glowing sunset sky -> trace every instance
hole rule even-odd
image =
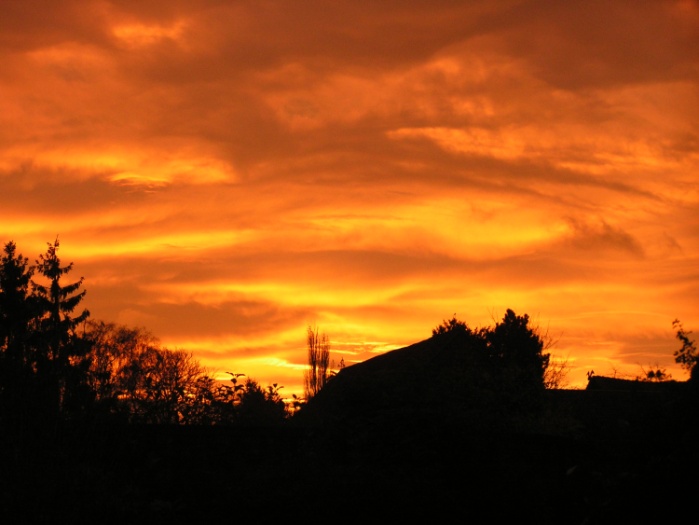
[[[673,362],[675,317],[689,330],[699,331],[699,5],[693,1],[384,1],[168,1],[2,0],[0,12],[0,241],[13,241],[33,261],[58,234],[62,261],[75,263],[71,277],[85,276],[86,304],[94,318],[149,329],[169,348],[190,350],[207,368],[247,373],[265,385],[275,381],[299,392],[305,363],[305,328],[311,323],[330,336],[334,359],[351,363],[428,338],[433,327],[454,314],[474,327],[493,324],[509,308],[531,317],[558,341],[553,353],[568,358],[570,387],[585,385],[585,372],[633,374],[658,363],[679,380],[687,377]]]

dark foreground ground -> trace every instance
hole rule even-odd
[[[482,425],[473,418],[433,413],[378,412],[361,418],[335,420],[330,423],[291,423],[275,428],[116,426],[92,425],[2,437],[0,484],[0,523],[191,523],[350,522],[356,520],[391,523],[428,519],[430,523],[502,523],[503,519],[539,523],[694,523],[699,482],[699,435],[695,427],[699,414],[696,396],[655,396],[647,393],[562,391],[550,392],[544,409],[533,418],[496,428]]]

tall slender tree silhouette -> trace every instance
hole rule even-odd
[[[330,362],[330,346],[328,336],[324,333],[320,335],[317,328],[314,330],[310,325],[307,329],[308,363],[309,367],[306,371],[305,378],[305,396],[308,401],[314,396],[324,387],[330,376],[329,370]]]
[[[45,254],[41,254],[36,262],[37,274],[43,277],[48,283],[42,284],[32,280],[32,291],[41,314],[35,321],[35,332],[38,336],[37,343],[37,371],[46,395],[50,413],[57,415],[64,411],[70,401],[75,400],[87,366],[85,361],[88,351],[85,341],[79,337],[76,331],[77,327],[90,316],[86,309],[74,317],[73,313],[84,297],[87,291],[79,291],[83,283],[83,278],[68,284],[63,284],[63,277],[72,270],[73,263],[63,266],[57,252],[60,245],[57,237],[53,243],[47,243],[47,250]]]

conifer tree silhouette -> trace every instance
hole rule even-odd
[[[15,423],[18,416],[22,416],[24,412],[23,408],[30,389],[29,382],[33,371],[34,361],[34,354],[32,350],[30,326],[38,311],[30,291],[30,283],[34,270],[28,263],[28,259],[17,253],[15,242],[10,241],[4,245],[4,253],[0,261],[0,418],[9,416]]]
[[[72,270],[73,263],[63,266],[57,253],[60,245],[57,237],[53,243],[47,243],[47,250],[36,262],[36,272],[46,280],[49,284],[41,284],[32,280],[32,293],[36,300],[41,315],[35,320],[34,330],[37,335],[37,366],[36,370],[42,385],[50,413],[57,415],[61,414],[82,381],[86,366],[85,361],[88,349],[85,343],[76,332],[76,328],[90,316],[86,309],[74,317],[73,312],[84,298],[86,291],[79,291],[83,283],[83,278],[68,284],[63,284],[63,277]]]

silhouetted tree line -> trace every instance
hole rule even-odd
[[[291,505],[305,518],[311,503],[322,514],[334,512],[338,493],[355,497],[360,513],[383,503],[393,516],[397,510],[454,508],[473,519],[473,505],[482,509],[532,509],[557,522],[557,512],[572,513],[575,523],[601,523],[586,518],[610,505],[639,500],[620,496],[617,487],[639,487],[659,473],[668,476],[652,486],[673,485],[676,471],[693,477],[698,456],[691,446],[678,455],[675,443],[691,443],[696,434],[687,432],[696,420],[697,401],[680,397],[644,398],[640,405],[618,396],[592,397],[591,409],[577,396],[543,396],[545,389],[557,387],[565,370],[555,364],[547,350],[552,343],[527,317],[510,310],[491,327],[472,328],[455,316],[434,328],[430,339],[341,370],[337,375],[330,371],[328,336],[308,327],[307,403],[299,412],[299,426],[239,432],[235,429],[178,428],[174,425],[265,426],[281,424],[290,413],[275,383],[265,388],[243,374],[230,372],[228,382],[217,382],[188,352],[164,348],[147,330],[92,320],[81,306],[85,293],[82,279],[68,280],[72,265],[60,262],[57,239],[31,265],[9,241],[0,255],[0,514],[22,513],[21,522],[85,522],[153,523],[198,522],[241,514],[243,506],[257,518],[260,511],[274,513]],[[682,344],[674,359],[697,378],[699,363],[695,341],[676,320],[677,337]],[[650,438],[660,447],[673,444],[666,464],[638,462],[635,453],[647,454]],[[605,441],[614,447],[606,464],[597,457]],[[58,423],[123,422],[127,425],[62,425]],[[314,409],[323,424],[313,426]],[[296,432],[310,421],[310,432]],[[654,369],[653,381],[665,378]]]
[[[492,404],[514,406],[520,408],[537,401],[542,390],[560,388],[567,372],[566,362],[554,363],[546,350],[554,343],[536,327],[532,325],[528,315],[519,316],[508,308],[503,318],[492,327],[472,329],[464,322],[454,317],[444,321],[432,331],[433,338],[438,339],[442,347],[457,346],[461,355],[455,362],[467,365],[448,373],[447,382],[469,382],[472,398],[486,399]],[[695,386],[699,379],[699,357],[695,342],[679,320],[674,320],[673,327],[682,346],[674,352],[675,361],[690,374],[689,383]],[[665,370],[656,365],[635,380],[650,382],[671,382],[671,377]],[[589,372],[588,379],[595,373]]]
[[[161,347],[155,337],[145,330],[89,319],[90,312],[78,309],[85,296],[83,278],[66,282],[73,263],[64,265],[58,255],[59,243],[58,238],[32,263],[18,252],[14,242],[5,243],[0,261],[0,423],[7,428],[89,418],[100,418],[131,423],[219,425],[280,423],[303,402],[295,396],[292,403],[286,404],[279,391],[282,387],[274,384],[264,388],[243,374],[231,373],[229,383],[217,382],[189,352]],[[508,309],[502,319],[490,327],[472,329],[454,316],[433,329],[432,336],[441,348],[455,347],[454,359],[446,362],[430,380],[444,387],[436,391],[471,399],[483,399],[488,406],[524,407],[536,401],[544,389],[558,387],[565,373],[564,367],[554,365],[547,350],[552,343],[532,325],[528,315],[521,316]],[[329,371],[329,344],[327,336],[308,327],[308,368],[305,378],[306,399],[314,397],[335,374]],[[675,353],[675,360],[695,376],[698,360],[695,342],[676,320],[674,326],[683,347]],[[428,404],[439,400],[425,399]]]
[[[280,422],[286,415],[286,406],[279,392],[280,387],[275,384],[264,389],[253,379],[240,380],[245,374],[230,373],[230,384],[224,384],[212,378],[193,356],[185,351],[162,348],[151,334],[142,329],[119,326],[111,323],[88,321],[82,335],[90,348],[88,369],[85,378],[93,398],[94,408],[97,414],[108,414],[129,422],[171,424],[243,424]]]
[[[57,238],[32,265],[18,252],[14,242],[6,242],[0,261],[0,423],[3,428],[23,428],[62,421],[101,418],[137,423],[194,424],[269,424],[282,422],[288,412],[276,384],[263,388],[253,379],[239,380],[244,374],[231,374],[230,384],[224,384],[212,378],[190,353],[161,347],[156,339],[147,331],[89,319],[89,311],[78,309],[86,293],[82,288],[83,278],[66,283],[66,276],[72,269],[72,263],[63,265],[58,255],[59,243]]]

